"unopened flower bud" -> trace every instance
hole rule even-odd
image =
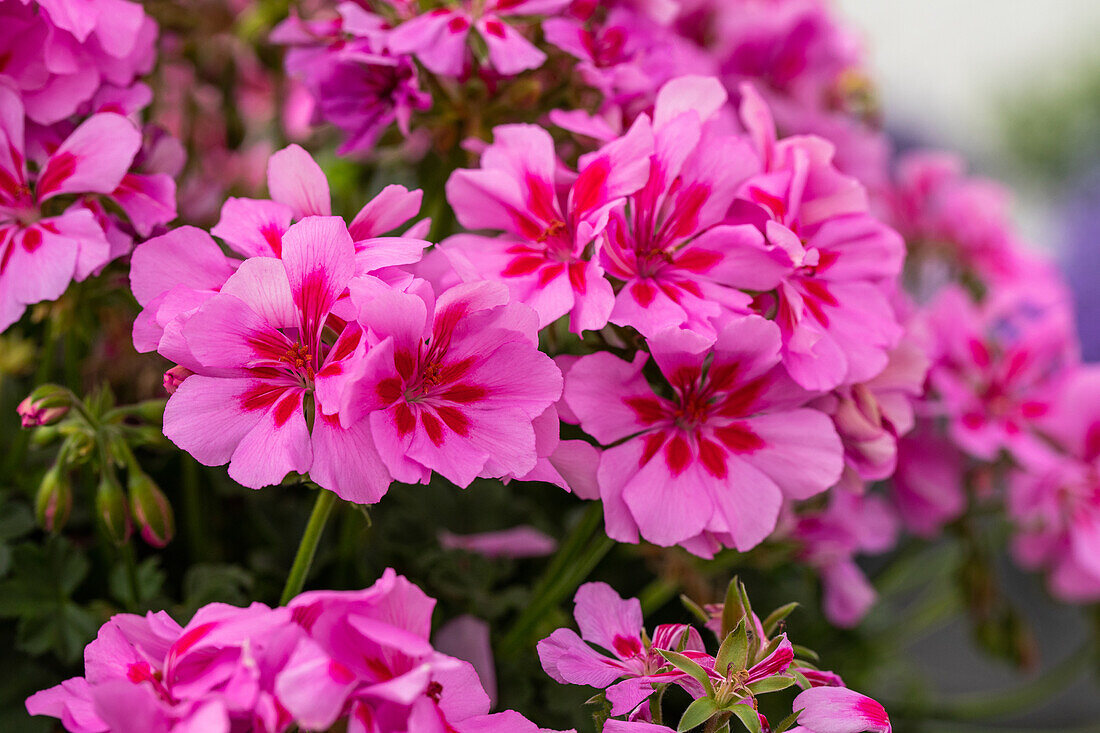
[[[128,482],[128,488],[132,515],[139,527],[142,538],[149,544],[159,548],[165,546],[174,536],[174,522],[172,508],[166,497],[149,476],[140,470],[131,469]]]
[[[193,372],[185,367],[177,365],[166,371],[163,378],[163,385],[166,392],[170,395],[174,393],[187,377],[191,376]]]
[[[112,473],[105,473],[102,478],[97,489],[96,504],[97,514],[106,534],[113,542],[119,545],[125,544],[129,539],[132,529],[125,493]]]
[[[851,387],[848,394],[838,393],[839,400],[834,419],[838,432],[846,439],[858,441],[872,440],[880,436],[884,431],[881,414],[875,395],[864,385],[858,384]]]
[[[27,428],[54,424],[60,420],[68,411],[71,405],[71,397],[69,392],[63,388],[56,385],[48,384],[37,388],[17,406],[17,411],[21,418],[22,427]]]
[[[58,532],[63,528],[70,514],[72,506],[72,489],[67,474],[60,465],[55,464],[46,473],[39,487],[35,506],[37,519],[40,525],[49,532]]]

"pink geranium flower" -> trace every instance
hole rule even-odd
[[[274,732],[286,730],[292,721],[275,695],[275,672],[282,667],[300,634],[287,609],[272,609],[258,603],[244,609],[217,603],[202,607],[182,629],[165,611],[144,615],[118,614],[101,628],[97,637],[85,650],[85,675],[32,695],[25,703],[29,714],[58,717],[70,733],[103,733],[107,731],[145,731],[163,733],[174,730],[201,730],[216,733],[245,728]]]
[[[339,406],[323,404],[316,385],[342,373],[342,361],[355,351],[364,334],[355,323],[344,328],[333,343],[321,338],[328,319],[356,269],[354,244],[342,220],[336,217],[308,217],[289,228],[281,243],[282,258],[254,257],[244,262],[215,294],[207,300],[184,323],[180,333],[197,366],[171,397],[164,416],[164,434],[206,466],[229,462],[229,476],[251,489],[277,483],[289,472],[309,473],[316,482],[349,500],[370,503],[380,499],[391,479],[362,426],[352,422],[343,427],[335,416]],[[312,432],[307,424],[305,399],[313,393]]]
[[[561,396],[561,374],[551,359],[539,351],[535,340],[536,314],[523,304],[511,303],[503,285],[482,282],[455,286],[434,299],[426,283],[419,293],[397,291],[372,278],[361,278],[352,285],[351,296],[372,343],[345,373],[341,401],[335,406],[345,427],[366,419],[383,460],[396,480],[408,483],[426,482],[433,470],[459,486],[467,487],[474,478],[522,475],[535,468],[537,458],[534,422]]]
[[[605,352],[582,357],[569,369],[564,398],[585,431],[606,446],[597,473],[609,537],[636,543],[639,536],[660,545],[681,544],[699,554],[711,554],[721,542],[745,551],[762,541],[775,526],[783,496],[801,500],[831,487],[841,475],[842,445],[827,416],[815,410],[798,407],[809,397],[779,370],[780,333],[776,325],[754,315],[727,323],[711,347],[706,339],[687,331],[669,331],[649,341],[650,349],[672,397],[657,395],[641,373],[648,357],[642,353],[631,363]]]
[[[1054,280],[1035,276],[1028,283],[998,288],[985,303],[977,304],[957,285],[943,290],[925,312],[926,326],[935,338],[929,382],[931,391],[929,413],[947,418],[950,437],[965,452],[983,461],[993,461],[1003,449],[1019,460],[1025,461],[1043,456],[1043,447],[1032,428],[1036,421],[1048,413],[1060,390],[1063,379],[1077,362],[1077,347],[1066,293]]]
[[[730,212],[732,220],[755,225],[765,237],[764,247],[741,245],[744,267],[755,279],[753,290],[763,291],[753,303],[757,311],[775,318],[783,335],[783,363],[794,380],[808,389],[828,390],[843,384],[866,381],[881,373],[902,333],[890,301],[904,257],[904,243],[898,234],[871,216],[863,187],[854,179],[840,173],[832,164],[833,147],[822,138],[794,137],[776,142],[774,123],[767,107],[751,87],[743,86],[741,116],[764,163],[764,172],[745,181]]]
[[[274,684],[282,702],[303,729],[325,730],[346,717],[349,733],[395,733],[409,731],[472,733],[537,733],[538,727],[512,711],[488,715],[490,702],[472,665],[435,651],[428,640],[434,600],[389,568],[371,588],[356,592],[317,591],[301,595],[289,605],[293,617],[309,636],[300,640]]]
[[[615,324],[634,327],[648,338],[668,328],[686,328],[713,339],[719,327],[734,314],[748,314],[752,298],[738,288],[756,286],[738,255],[743,248],[762,248],[764,238],[754,226],[723,224],[738,187],[760,168],[757,158],[746,139],[723,132],[717,121],[728,97],[717,80],[700,77],[681,77],[663,86],[658,94],[652,120],[655,148],[646,185],[629,197],[626,206],[613,209],[600,252],[600,261],[609,276],[622,281],[610,319]]]
[[[466,70],[469,54],[467,41],[471,28],[475,29],[487,47],[489,64],[500,74],[510,76],[541,66],[547,57],[505,19],[517,16],[551,15],[559,12],[569,5],[569,0],[485,0],[481,2],[458,0],[404,22],[388,34],[387,42],[393,53],[412,54],[432,72],[453,77],[461,76]]]
[[[58,196],[109,196],[119,188],[141,145],[141,135],[134,124],[119,114],[109,113],[94,114],[74,130],[32,174],[29,169],[23,105],[13,91],[0,84],[0,332],[19,319],[28,304],[59,298],[73,280],[82,280],[110,261],[112,249],[107,234],[93,212],[77,201],[58,215],[45,216],[41,207]]]
[[[540,329],[567,313],[574,333],[603,328],[611,312],[615,295],[595,255],[597,237],[606,225],[610,208],[645,184],[653,136],[643,123],[601,149],[580,157],[578,174],[566,190],[558,185],[559,168],[550,134],[534,125],[508,125],[494,129],[494,143],[483,153],[481,169],[456,171],[447,183],[447,196],[461,224],[470,229],[488,229],[506,232],[496,238],[463,233],[450,238],[441,245],[464,280],[491,279],[507,284],[513,298],[536,309]]]
[[[1049,575],[1049,586],[1058,597],[1074,602],[1090,602],[1100,598],[1100,455],[1100,370],[1090,365],[1074,370],[1048,414],[1041,419],[1040,425],[1052,448],[1042,459],[1012,471],[1009,476],[1007,496],[1009,513],[1015,523],[1014,554],[1025,567],[1044,569]]]
[[[657,650],[684,651],[706,653],[701,639],[695,628],[680,624],[664,624],[656,628],[651,639],[645,635],[640,601],[634,598],[623,600],[608,584],[594,582],[581,585],[575,596],[575,617],[581,632],[580,636],[570,629],[560,628],[538,643],[538,654],[544,670],[559,683],[584,685],[607,689],[608,698],[612,703],[612,715],[623,715],[631,712],[652,693],[654,684],[677,683],[692,691],[701,687],[688,676],[675,669],[668,671],[669,665]],[[601,653],[588,644],[607,650]]]

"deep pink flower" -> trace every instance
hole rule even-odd
[[[800,693],[793,702],[793,709],[803,711],[798,720],[799,725],[791,730],[806,733],[891,733],[892,729],[889,719],[882,705],[870,698],[844,687],[812,687]]]
[[[428,639],[434,600],[389,568],[371,588],[356,592],[317,591],[300,595],[289,606],[295,620],[309,635],[298,643],[284,669],[278,675],[275,685],[281,700],[302,728],[324,730],[346,717],[349,733],[395,733],[414,730],[429,733],[537,733],[538,727],[512,711],[488,715],[490,702],[471,664],[434,651]]]
[[[212,603],[202,608],[182,629],[165,611],[145,615],[117,614],[101,628],[96,639],[85,649],[85,676],[74,678],[27,698],[26,705],[29,714],[58,717],[70,733],[105,733],[109,731],[145,731],[163,733],[173,730],[199,730],[224,733],[243,728],[275,732],[286,730],[292,721],[275,695],[275,673],[282,667],[301,633],[286,609],[271,609],[261,604],[240,608]]]
[[[651,637],[645,636],[640,602],[634,598],[623,600],[608,584],[593,582],[581,585],[575,596],[575,617],[581,632],[579,637],[572,629],[560,628],[538,643],[538,652],[544,671],[559,683],[585,685],[607,689],[608,698],[612,703],[612,715],[623,715],[631,712],[652,693],[654,684],[677,683],[692,691],[700,686],[678,670],[660,671],[670,666],[657,650],[705,652],[701,638],[695,628],[680,624],[659,625]],[[588,644],[596,645],[610,654],[599,652]]]
[[[550,15],[559,12],[569,5],[569,0],[489,0],[473,3],[468,0],[459,0],[406,21],[389,33],[386,40],[391,51],[400,54],[414,54],[431,72],[456,77],[466,72],[469,54],[467,41],[471,28],[475,29],[487,47],[489,64],[500,74],[510,76],[541,66],[547,57],[505,19],[515,16]]]
[[[74,130],[32,174],[29,169],[23,106],[14,92],[0,84],[0,332],[19,319],[27,305],[58,298],[73,280],[83,280],[110,260],[113,246],[95,214],[78,201],[56,216],[43,216],[42,205],[59,196],[109,196],[120,186],[140,146],[142,136],[134,124],[117,113],[94,114]]]
[[[840,385],[866,381],[881,373],[902,332],[890,301],[904,257],[904,243],[898,234],[870,215],[865,191],[858,181],[840,173],[832,164],[833,147],[821,138],[793,137],[776,142],[774,123],[765,104],[750,86],[742,89],[741,115],[764,163],[764,172],[745,181],[731,210],[731,220],[755,225],[765,237],[765,246],[750,247],[738,242],[746,271],[754,275],[756,291],[763,291],[754,302],[755,310],[775,318],[783,335],[783,363],[793,379],[808,389],[828,390]]]
[[[610,277],[622,281],[610,319],[615,324],[634,327],[649,338],[668,328],[687,328],[711,339],[732,314],[747,314],[753,298],[739,289],[772,284],[752,282],[753,274],[738,255],[746,249],[763,249],[763,235],[752,225],[724,225],[725,216],[742,182],[759,171],[759,160],[746,139],[726,133],[717,121],[728,97],[717,80],[700,77],[682,77],[666,84],[658,93],[652,121],[655,148],[646,185],[629,197],[626,206],[614,208],[602,242],[599,260]]]
[[[930,415],[947,417],[950,438],[964,451],[980,460],[992,462],[1003,449],[1021,461],[1042,455],[1043,447],[1032,429],[1036,420],[1047,414],[1060,389],[1063,378],[1077,362],[1077,347],[1067,295],[1060,283],[1040,276],[1041,271],[1032,273],[1028,282],[995,289],[984,303],[976,305],[960,286],[945,287],[925,312],[926,326],[935,339],[930,375]]]
[[[1009,476],[1007,496],[1009,513],[1017,527],[1012,549],[1022,565],[1032,568],[1042,568],[1048,572],[1051,589],[1058,597],[1074,602],[1090,602],[1100,598],[1100,483],[1100,371],[1092,365],[1075,370],[1048,414],[1041,419],[1040,426],[1053,447],[1042,459],[1012,471]]]
[[[302,82],[315,102],[318,115],[342,130],[347,135],[338,152],[345,154],[369,151],[380,136],[395,123],[404,135],[409,135],[412,112],[431,107],[431,96],[420,89],[416,67],[410,56],[392,54],[387,50],[385,21],[352,3],[342,3],[338,9],[341,15],[340,22],[317,21],[305,22],[293,16],[272,31],[271,40],[289,46],[285,64],[289,74]]]
[[[614,295],[595,254],[598,236],[606,225],[610,209],[624,197],[642,187],[648,173],[653,134],[641,123],[617,140],[580,158],[578,174],[566,191],[558,185],[558,164],[551,135],[535,125],[507,125],[494,129],[494,142],[483,154],[480,169],[455,171],[447,183],[447,196],[460,223],[468,229],[488,229],[506,232],[496,238],[462,233],[441,244],[460,276],[469,281],[487,278],[506,284],[514,299],[533,307],[538,314],[540,329],[567,313],[574,333],[602,328],[611,313]]]
[[[537,457],[534,422],[561,396],[561,374],[551,359],[538,350],[535,335],[537,328],[535,313],[522,304],[509,302],[507,290],[499,284],[482,282],[455,286],[435,299],[425,282],[419,293],[398,291],[373,278],[358,278],[351,286],[351,298],[369,335],[370,347],[361,347],[367,354],[347,368],[337,409],[345,427],[366,420],[383,460],[396,480],[408,483],[426,482],[433,470],[459,486],[467,487],[474,478],[522,475],[535,468]]]
[[[569,369],[564,398],[586,432],[608,447],[602,454],[598,477],[609,537],[636,543],[639,535],[659,545],[683,544],[694,553],[710,554],[722,543],[746,550],[761,542],[775,526],[783,496],[803,500],[834,485],[842,470],[842,446],[827,416],[818,411],[799,407],[809,396],[786,379],[779,365],[780,335],[775,324],[753,315],[732,321],[720,331],[712,348],[702,336],[685,331],[668,331],[648,343],[673,397],[656,395],[641,373],[648,356],[641,352],[632,364],[605,352],[582,357]]]
[[[0,3],[0,46],[6,50],[4,63],[0,69],[0,85],[13,87],[21,100],[28,119],[36,125],[54,125],[76,115],[86,115],[102,111],[123,112],[117,102],[143,87],[134,80],[151,70],[155,61],[156,24],[144,11],[141,4],[124,0],[100,0],[76,3],[63,0],[12,1]]]
[[[170,398],[164,417],[164,434],[207,466],[229,462],[230,477],[254,489],[280,482],[288,472],[309,473],[317,483],[354,502],[373,503],[385,493],[391,480],[363,426],[353,421],[342,427],[336,416],[339,405],[325,404],[316,385],[341,374],[342,365],[364,337],[357,324],[346,325],[333,343],[321,337],[329,317],[356,270],[354,243],[342,220],[336,217],[308,217],[292,226],[281,241],[281,259],[257,256],[245,261],[213,296],[207,300],[183,323],[180,334],[195,362],[194,375],[187,378]],[[307,425],[305,398],[314,394],[312,433]]]

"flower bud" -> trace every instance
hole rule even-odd
[[[182,384],[185,379],[194,373],[185,367],[177,365],[166,371],[163,377],[163,385],[166,392],[170,395],[174,394],[176,390]]]
[[[96,510],[100,521],[108,537],[117,545],[125,544],[129,539],[132,529],[131,523],[124,491],[113,474],[109,472],[103,475],[97,489],[96,502]]]
[[[174,522],[172,508],[166,497],[149,476],[135,467],[130,470],[128,485],[131,509],[134,520],[140,528],[141,536],[148,544],[159,548],[163,547],[172,539],[174,532]]]
[[[881,413],[877,400],[871,391],[864,384],[857,384],[850,388],[849,394],[838,394],[839,400],[834,419],[838,432],[846,439],[860,441],[872,440],[882,435],[884,430]]]
[[[24,428],[55,424],[68,412],[71,405],[71,397],[69,391],[56,385],[48,384],[37,388],[17,406],[17,411],[21,418],[21,423]]]
[[[70,514],[72,506],[72,488],[67,474],[60,465],[54,464],[46,473],[39,487],[35,506],[37,519],[40,525],[49,532],[59,532],[65,524]]]

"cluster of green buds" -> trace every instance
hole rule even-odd
[[[164,547],[174,535],[173,513],[167,498],[138,462],[132,447],[163,442],[159,426],[163,418],[164,400],[150,400],[133,405],[117,406],[111,393],[106,388],[94,392],[82,400],[65,387],[48,383],[35,389],[18,407],[23,427],[36,430],[32,440],[43,446],[59,441],[61,445],[52,464],[43,477],[36,499],[36,515],[41,526],[52,533],[61,531],[69,517],[73,502],[72,473],[83,466],[90,465],[98,476],[95,498],[95,512],[102,530],[113,543],[121,546],[129,541],[135,522],[145,542],[156,547]],[[126,481],[125,490],[119,476],[124,470]]]

